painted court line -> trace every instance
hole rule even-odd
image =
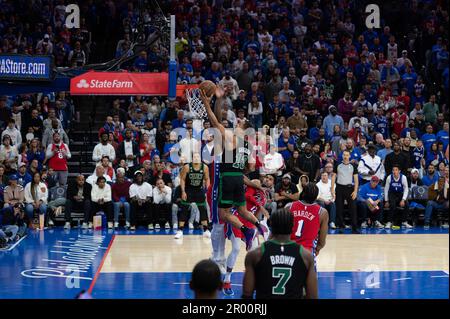
[[[114,241],[116,235],[113,235],[111,240],[105,253],[102,259],[98,269],[90,286],[88,292],[90,294],[92,294],[93,289],[100,273],[107,256],[111,248]]]
[[[413,278],[409,277],[407,277],[403,278],[393,279],[393,281],[399,281],[410,280]]]
[[[15,247],[19,245],[19,243],[27,237],[27,235],[26,235],[20,239],[18,240],[20,241],[18,241],[9,248],[6,250],[4,251],[10,251],[14,249]]]

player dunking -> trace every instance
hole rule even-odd
[[[248,121],[239,121],[234,133],[225,129],[223,125],[218,121],[210,105],[212,96],[206,96],[205,92],[201,89],[200,96],[212,126],[218,129],[221,133],[223,145],[222,160],[220,164],[219,199],[218,203],[219,211],[219,216],[224,222],[228,223],[241,230],[245,237],[247,248],[251,246],[252,241],[256,234],[255,230],[247,227],[235,216],[230,211],[231,207],[235,206],[239,214],[256,226],[259,232],[264,236],[264,226],[260,225],[258,219],[245,208],[244,181],[244,170],[248,164],[251,153],[248,142],[245,139],[245,130],[250,127]],[[231,152],[232,156],[232,162],[230,163],[228,157]]]
[[[226,261],[226,272],[223,287],[223,293],[228,296],[234,295],[234,291],[231,287],[231,275],[240,251],[241,243],[244,237],[242,233],[239,229],[232,227],[228,224],[225,224],[225,233],[227,238],[231,241],[232,249]],[[248,185],[245,194],[247,210],[256,215],[264,214],[265,220],[269,218],[269,214],[264,207],[266,200],[264,192]],[[237,216],[242,223],[249,228],[253,228],[256,226],[253,225],[238,214],[236,209],[233,206],[232,213]],[[256,248],[259,244],[258,236],[257,238],[256,236],[249,250]],[[251,180],[254,184],[260,186],[260,180]]]
[[[318,298],[317,285],[317,275],[315,270],[313,258],[310,252],[305,249],[300,245],[290,240],[290,236],[294,223],[294,217],[288,210],[283,208],[273,213],[268,221],[272,231],[272,239],[263,243],[260,247],[247,253],[245,260],[245,270],[243,282],[243,293],[242,298],[247,299],[253,298],[254,291],[256,291],[256,299],[299,299],[303,297],[303,290],[305,287],[307,299],[314,299]]]
[[[299,200],[287,205],[287,207],[293,216],[294,220],[294,223],[291,234],[291,240],[294,240],[297,244],[301,245],[311,252],[316,262],[316,257],[322,248],[325,246],[328,229],[328,214],[327,210],[323,208],[315,202],[318,196],[319,191],[317,186],[313,183],[308,183],[303,189]]]
[[[208,227],[208,216],[206,208],[206,201],[204,187],[208,189],[210,181],[209,171],[208,166],[202,163],[200,153],[194,153],[192,163],[186,164],[183,167],[180,173],[181,200],[181,212],[179,218],[179,223],[178,230],[175,236],[175,239],[180,239],[183,235],[183,231],[188,215],[188,210],[192,203],[196,203],[200,213],[200,221],[203,227],[204,236],[210,238],[210,233]]]

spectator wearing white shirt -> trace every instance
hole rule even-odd
[[[26,185],[24,191],[24,197],[26,205],[24,210],[31,220],[32,219],[34,210],[39,211],[39,214],[45,216],[47,212],[48,193],[48,189],[45,183],[41,182],[41,173],[37,172],[33,174],[33,180]],[[54,222],[49,219],[49,225],[52,226]]]
[[[158,178],[156,181],[156,186],[153,190],[154,212],[154,219],[161,227],[165,224],[164,228],[167,229],[174,227],[168,223],[171,219],[172,189],[168,186],[166,186],[162,178]]]
[[[130,190],[129,190],[131,205],[130,226],[130,230],[135,230],[136,226],[138,213],[144,215],[149,230],[153,230],[155,226],[155,221],[152,208],[151,206],[153,194],[153,190],[152,186],[148,182],[144,182],[143,175],[142,171],[138,170],[134,173],[135,178],[134,183],[130,186]]]
[[[184,158],[186,163],[188,163],[192,162],[192,159],[193,153],[198,152],[200,151],[201,145],[200,141],[197,140],[192,137],[192,129],[187,129],[186,132],[186,136],[180,140],[179,144],[180,150],[180,157]]]
[[[336,217],[335,193],[335,186],[332,182],[327,171],[323,170],[321,174],[321,180],[316,184],[319,190],[319,194],[317,199],[318,203],[328,211],[330,215],[329,221],[330,223],[329,225],[331,229],[336,229],[335,221]]]
[[[111,183],[112,182],[111,177],[107,174],[106,173],[105,168],[101,165],[97,166],[96,167],[95,172],[86,179],[86,182],[93,186],[96,184],[99,177],[104,177],[107,183]]]
[[[380,180],[384,180],[385,176],[385,171],[384,166],[382,160],[376,153],[376,149],[375,145],[371,144],[368,147],[368,151],[366,155],[362,156],[360,161],[358,165],[358,172],[362,179],[361,184],[362,185],[366,183],[370,182],[372,176],[377,176]]]
[[[110,144],[108,142],[109,138],[109,134],[107,132],[103,132],[101,135],[101,142],[97,144],[94,148],[92,156],[93,161],[98,162],[104,157],[102,156],[108,156],[109,160],[114,163],[116,156],[116,155],[114,147]]]
[[[253,95],[250,104],[249,102],[248,108],[249,120],[252,126],[252,127],[256,129],[261,127],[262,125],[262,120],[263,108],[262,104],[259,100],[258,102],[258,97],[255,95]]]
[[[261,168],[261,173],[264,175],[272,175],[281,176],[284,168],[285,166],[284,159],[282,155],[276,151],[276,147],[272,144],[270,147],[270,152],[264,156],[263,162],[263,166]]]
[[[100,176],[97,181],[92,187],[91,196],[92,205],[91,206],[91,215],[89,220],[92,220],[93,216],[98,212],[102,211],[106,213],[108,224],[108,229],[113,229],[113,214],[112,195],[111,186],[106,183],[106,177]]]
[[[18,148],[22,143],[22,137],[20,131],[16,128],[14,119],[10,118],[8,121],[7,126],[3,132],[2,132],[1,136],[2,140],[5,135],[9,135],[11,139],[12,145]]]
[[[219,86],[223,88],[227,88],[226,91],[228,96],[231,97],[232,101],[236,100],[239,94],[239,87],[237,81],[230,75],[230,71],[226,70],[224,76],[219,82]]]
[[[364,132],[368,132],[368,125],[369,123],[367,118],[365,117],[364,116],[364,111],[362,107],[358,107],[356,111],[356,116],[352,117],[349,122],[348,129],[349,131],[353,129],[355,127],[355,123],[359,121],[359,122],[361,126],[361,130]]]

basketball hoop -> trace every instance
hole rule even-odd
[[[195,88],[191,89],[186,89],[186,96],[191,114],[192,115],[194,119],[204,119],[208,117],[207,114],[206,110],[201,99],[200,98],[200,92],[198,88]]]

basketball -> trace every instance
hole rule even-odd
[[[209,80],[205,80],[207,81],[203,81],[199,86],[199,89],[204,91],[207,96],[211,96],[216,93],[217,86],[211,81]]]

